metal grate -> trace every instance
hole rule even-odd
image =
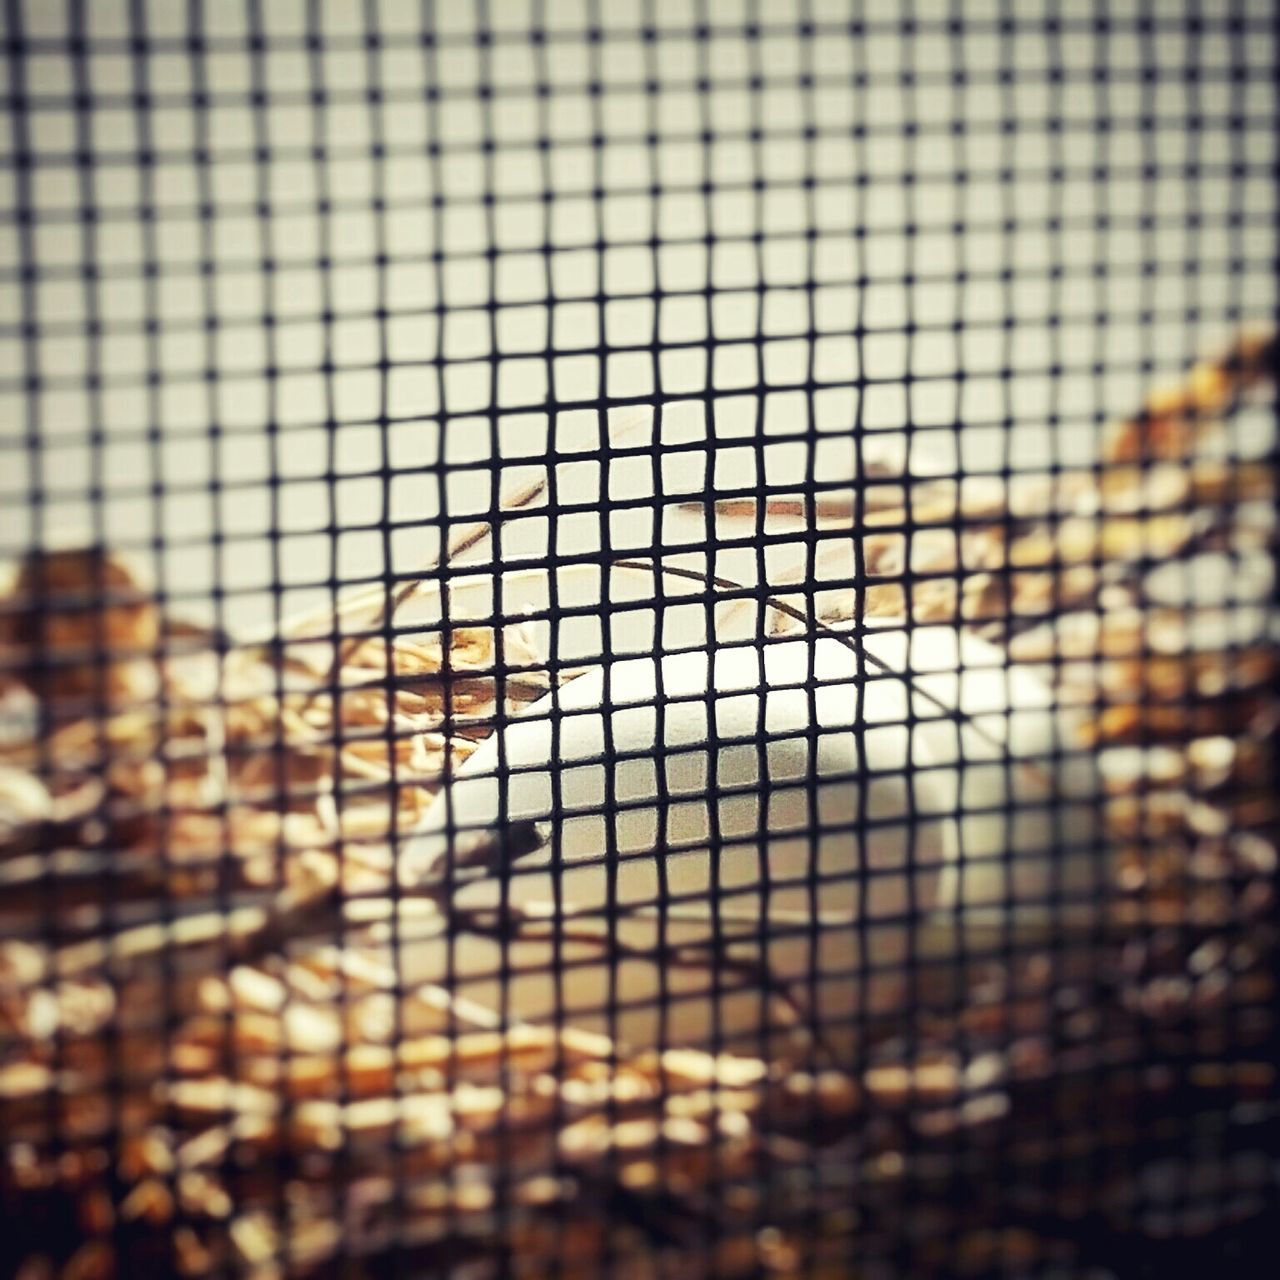
[[[1100,1276],[1264,1273],[1277,1205],[1275,490],[1277,23],[1264,4],[1208,3],[493,0],[449,5],[411,0],[6,0],[0,212],[0,1086],[0,1271],[27,1279],[126,1276]]]

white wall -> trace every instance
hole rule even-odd
[[[614,4],[491,2],[487,47],[473,40],[478,5],[437,4],[435,51],[421,45],[422,7],[411,0],[379,0],[380,52],[365,50],[362,5],[346,0],[318,5],[321,52],[309,57],[301,0],[263,2],[264,55],[249,51],[252,8],[227,0],[205,3],[206,54],[191,55],[186,0],[147,3],[148,55],[132,57],[127,4],[92,0],[87,58],[69,57],[64,4],[25,0],[23,86],[10,59],[6,92],[27,94],[0,146],[0,554],[86,530],[143,551],[186,613],[209,617],[216,583],[232,628],[267,626],[277,572],[286,613],[325,601],[323,581],[408,572],[437,550],[438,532],[412,522],[488,509],[494,448],[512,485],[548,446],[583,452],[559,471],[562,504],[653,492],[648,460],[595,466],[600,416],[590,404],[547,419],[550,376],[558,401],[642,400],[663,405],[664,439],[708,445],[666,458],[663,492],[752,483],[763,457],[770,484],[851,474],[851,424],[886,434],[916,424],[910,465],[921,472],[1090,458],[1097,416],[1129,412],[1151,379],[1143,360],[1164,371],[1276,309],[1274,29],[1263,5],[1235,5],[1246,29],[1229,35],[1224,3],[1202,5],[1203,34],[1188,36],[1182,4],[915,3],[916,33],[902,34],[897,3]],[[602,528],[590,513],[560,516],[560,550],[651,541],[652,521],[632,511]],[[548,522],[540,515],[512,527],[504,558],[545,548]],[[620,408],[613,422],[641,421],[629,444],[650,439],[652,410]],[[24,341],[21,266],[37,268],[28,293],[36,336]],[[1239,443],[1256,451],[1270,437],[1256,416]],[[77,76],[98,101],[76,117]],[[611,344],[646,348],[597,359],[602,332]],[[25,184],[13,158],[24,145],[35,160]],[[33,396],[23,386],[29,362],[44,382]],[[1092,9],[1111,15],[1110,34],[1097,32]],[[845,25],[854,11],[868,24],[859,39]],[[131,96],[146,87],[155,101],[143,112]],[[770,451],[742,448],[764,430]]]

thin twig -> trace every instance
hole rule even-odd
[[[370,620],[370,630],[393,622],[399,610],[421,590],[433,572],[443,568],[488,538],[507,516],[528,506],[547,490],[549,482],[545,474],[501,501],[495,520],[476,521],[460,530],[446,548],[444,555],[424,567],[417,576],[402,585],[389,601],[384,600]],[[653,417],[640,413],[614,434],[610,434],[609,443],[612,448],[645,425],[652,425]],[[326,683],[332,685],[337,672],[354,651],[355,645],[349,644],[340,648],[331,665]],[[338,617],[368,597],[360,595],[341,602],[336,611]]]
[[[830,626],[819,618],[813,617],[773,596],[765,595],[760,598],[772,608],[806,625],[814,625],[854,653],[889,675],[903,674],[894,671],[890,665],[866,649],[857,638]],[[675,566],[654,564],[641,561],[616,561],[612,567],[670,574],[724,590],[751,591],[746,585],[720,576]],[[1006,745],[972,721],[973,717],[958,709],[948,706],[946,702],[922,687],[909,675],[904,675],[905,681],[915,692],[942,712],[946,718],[958,723],[967,721],[975,733],[1000,752]]]
[[[477,522],[461,530],[447,547],[443,558],[426,567],[419,576],[403,584],[390,600],[383,603],[370,622],[371,629],[393,624],[398,611],[420,591],[432,572],[443,567],[481,542],[492,533],[493,525],[488,522]],[[365,641],[363,635],[349,638],[336,649],[328,670],[315,689],[306,695],[301,710],[305,712],[321,694],[335,688],[340,671]],[[547,489],[547,481],[544,475],[502,502],[500,518],[527,507]]]
[[[555,925],[557,940],[592,946],[630,958],[679,968],[734,973],[743,980],[744,988],[751,985],[780,999],[800,1024],[806,1027],[815,1044],[835,1062],[839,1060],[834,1048],[823,1039],[821,1025],[815,1010],[809,1009],[788,983],[778,978],[764,958],[746,959],[733,954],[731,950],[745,939],[711,939],[647,947],[622,940],[603,919],[595,929],[581,928],[587,921],[578,920],[578,927],[565,928],[563,916],[549,918],[535,906],[508,904],[503,908],[450,909],[449,916],[460,932],[491,937],[506,943],[528,939],[535,926],[544,933],[548,924]]]

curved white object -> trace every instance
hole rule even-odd
[[[506,1012],[529,1019],[553,1016],[613,1033],[631,1046],[711,1042],[753,1053],[788,1020],[788,1001],[763,998],[760,970],[677,966],[669,949],[731,944],[731,955],[767,970],[821,1026],[826,1044],[851,1043],[860,1014],[896,1008],[910,957],[937,952],[940,937],[958,947],[972,925],[1036,920],[1091,868],[1092,827],[1052,803],[1064,790],[1088,795],[1093,787],[1053,762],[1059,724],[1047,690],[985,642],[948,626],[866,636],[866,661],[833,636],[622,660],[583,675],[529,709],[480,747],[434,804],[404,852],[403,873],[408,881],[442,873],[448,863],[449,829],[458,833],[452,866],[465,865],[476,842],[463,832],[492,832],[530,821],[548,824],[548,846],[517,861],[505,883],[508,902],[574,908],[576,920],[604,921],[622,946],[613,968],[588,944],[523,942],[507,948],[465,937],[456,945],[455,974],[481,983],[476,995],[498,1001],[501,983],[480,978],[506,966]],[[462,905],[496,905],[503,896],[497,875],[457,892]],[[1059,837],[1086,846],[1064,861]]]

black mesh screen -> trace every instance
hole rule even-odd
[[[1280,1182],[1275,971],[1277,27],[1271,5],[1231,2],[606,0],[6,0],[0,222],[0,1271],[29,1280],[153,1276],[848,1276],[1268,1274]]]

